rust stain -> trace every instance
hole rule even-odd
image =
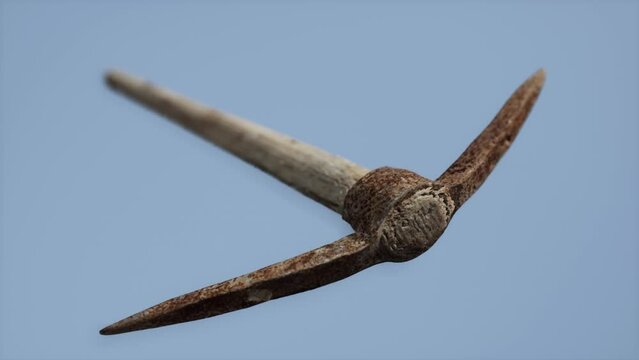
[[[459,157],[436,181],[448,188],[458,208],[480,187],[515,139],[538,97],[545,81],[545,72],[542,68],[526,80],[513,94],[506,102],[493,120]]]

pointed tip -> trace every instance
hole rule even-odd
[[[102,335],[114,335],[124,333],[132,330],[127,329],[127,327],[121,325],[124,325],[122,324],[124,320],[117,322],[105,327],[98,332]]]
[[[540,74],[544,79],[546,75],[546,71],[544,67],[539,68],[536,72],[536,74]]]
[[[538,97],[545,83],[546,77],[546,72],[544,68],[540,68],[531,75],[522,83],[508,100],[502,109],[507,108],[511,108],[515,109],[523,116],[520,122],[520,126],[524,122],[527,116]]]
[[[546,77],[546,71],[543,67],[539,69],[532,75],[531,75],[527,82],[536,85],[537,87],[541,87],[544,85]]]
[[[545,69],[540,68],[522,83],[509,98],[488,126],[475,139],[456,161],[439,177],[437,181],[446,185],[451,189],[457,209],[474,194],[490,174],[497,163],[508,149],[514,140],[533,107],[544,85],[546,76]]]
[[[520,85],[512,96],[509,100],[514,99],[525,99],[526,101],[531,99],[535,99],[541,91],[545,83],[546,77],[546,72],[544,68],[540,68],[531,75]]]
[[[102,335],[113,335],[152,328],[158,326],[153,324],[153,318],[148,318],[145,316],[145,312],[140,312],[105,327],[98,332]]]

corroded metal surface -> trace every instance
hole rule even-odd
[[[335,242],[284,261],[266,267],[248,274],[231,279],[166,301],[131,316],[101,330],[100,333],[106,335],[145,329],[206,318],[249,307],[274,299],[312,289],[337,281],[361,271],[377,262],[369,242],[357,235],[352,234]]]
[[[400,262],[409,260],[421,254],[431,247],[444,231],[454,212],[454,203],[444,187],[408,170],[387,167],[383,167],[370,172],[357,182],[346,195],[343,218],[359,233],[363,234],[378,247],[378,256],[384,261]]]
[[[431,181],[409,170],[399,169],[388,167],[382,167],[368,173],[362,178],[350,189],[345,198],[344,205],[343,219],[349,223],[355,231],[363,233],[371,233],[377,230],[381,224],[386,214],[391,208],[395,200],[414,189],[430,185]]]
[[[523,83],[509,99],[495,118],[450,167],[435,182],[408,170],[385,167],[364,173],[363,168],[346,160],[339,160],[337,165],[327,163],[332,157],[321,150],[308,146],[286,146],[292,139],[280,142],[284,137],[269,130],[239,122],[219,112],[212,118],[204,116],[203,120],[213,123],[201,127],[197,113],[211,114],[200,105],[193,105],[182,98],[167,108],[167,102],[175,99],[168,92],[121,73],[107,78],[113,88],[125,89],[124,93],[169,116],[203,136],[279,178],[283,181],[340,213],[356,232],[333,243],[242,276],[171,299],[115,323],[101,330],[101,334],[107,335],[151,328],[206,318],[248,307],[277,298],[313,289],[349,276],[378,263],[387,261],[400,262],[412,259],[429,249],[442,234],[456,211],[482,184],[512,143],[538,96],[543,85],[545,74],[540,70]],[[241,137],[245,143],[239,147],[233,147],[221,134],[211,134],[212,129]],[[269,152],[269,158],[250,154],[251,149],[262,149]],[[315,174],[316,178],[309,182],[305,179],[307,174]],[[302,159],[314,159],[309,167]],[[289,154],[290,150],[299,150],[302,154]],[[252,136],[242,135],[242,131],[250,132]]]
[[[531,76],[516,90],[503,106],[493,120],[448,169],[436,181],[447,186],[458,208],[480,187],[513,142],[541,92],[545,79],[545,73],[543,68]]]

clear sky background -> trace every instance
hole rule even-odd
[[[0,357],[8,359],[217,358],[457,358],[524,359],[639,358],[639,3],[634,1],[455,2],[131,1],[0,1],[1,232],[0,251]],[[435,179],[488,123],[514,89],[540,66],[548,71],[546,87],[516,142],[479,192],[459,211],[445,234],[431,250],[409,263],[379,265],[335,284],[215,318],[153,330],[108,337],[97,334],[100,328],[167,298],[233,277],[331,242],[352,231],[340,217],[252,167],[108,90],[101,79],[106,68],[118,68],[144,77],[203,102],[250,119],[350,159],[369,168],[387,165],[409,169]]]

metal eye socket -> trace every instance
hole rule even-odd
[[[448,205],[431,189],[424,189],[418,191],[411,196],[398,203],[388,214],[380,228],[379,237],[380,244],[386,253],[388,261],[401,262],[413,259],[429,249],[439,238],[446,228],[450,219]]]

